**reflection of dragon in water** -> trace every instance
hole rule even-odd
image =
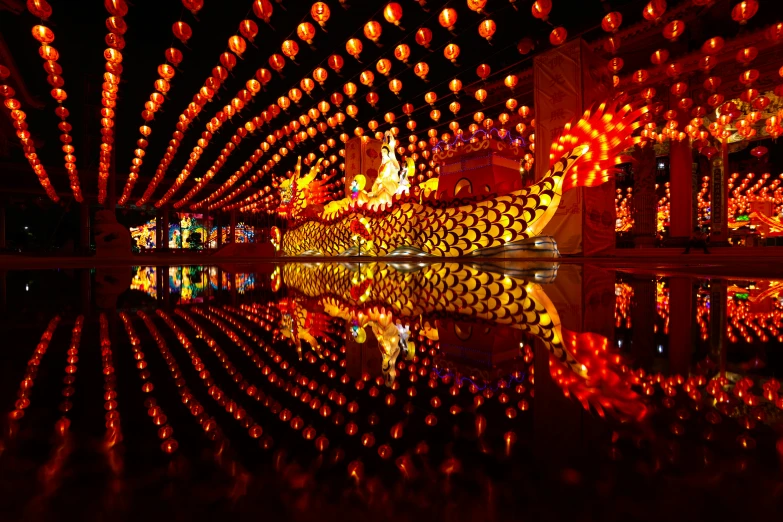
[[[574,187],[599,185],[609,180],[615,165],[628,160],[621,152],[642,139],[632,134],[641,124],[640,118],[647,108],[633,110],[628,106],[617,109],[615,104],[601,104],[592,114],[588,111],[575,125],[567,125],[562,135],[552,147],[552,166],[546,176],[533,185],[503,196],[450,206],[421,199],[407,191],[382,190],[374,185],[369,193],[361,192],[356,199],[348,198],[322,205],[328,197],[325,193],[325,180],[316,180],[312,170],[306,177],[296,177],[287,181],[278,213],[289,220],[289,229],[283,236],[282,249],[286,256],[317,252],[326,255],[341,255],[356,246],[351,223],[364,218],[374,238],[374,255],[386,255],[405,247],[418,249],[427,254],[451,257],[464,255],[478,250],[526,240],[539,235],[556,211],[563,193]],[[388,171],[397,163],[390,156],[380,170]]]
[[[357,279],[355,272],[345,265],[333,264],[303,265],[283,265],[281,277],[285,286],[306,298],[315,299],[325,314],[340,318],[361,328],[369,327],[378,339],[385,365],[393,365],[400,351],[400,330],[417,323],[422,326],[422,334],[436,340],[439,334],[431,326],[439,319],[469,320],[490,325],[504,325],[521,330],[541,340],[551,354],[553,374],[560,385],[584,404],[602,413],[607,410],[624,417],[639,418],[645,415],[645,408],[619,369],[620,363],[610,354],[608,339],[596,334],[571,332],[561,327],[557,311],[541,285],[522,278],[455,263],[445,263],[426,265],[416,272],[399,271],[387,263],[372,263],[361,268],[371,281],[368,298],[359,300],[351,294]]]

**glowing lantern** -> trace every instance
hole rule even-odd
[[[783,39],[783,23],[777,23],[772,26],[768,28],[765,35],[768,40],[772,42],[777,42]]]
[[[379,99],[379,98],[378,94],[374,92],[371,92],[366,95],[366,100],[373,108],[378,103]]]
[[[449,43],[444,48],[444,56],[448,59],[453,63],[456,64],[456,61],[460,53],[460,48],[457,44]]]
[[[47,45],[42,45],[39,49],[39,56],[43,59],[49,61],[57,61],[59,58],[59,53],[54,47]]]
[[[614,35],[604,40],[603,47],[605,51],[609,53],[614,54],[619,50],[620,46],[620,40],[618,36]]]
[[[371,88],[374,80],[374,74],[370,71],[363,71],[360,76],[360,82],[364,85]]]
[[[461,109],[461,105],[458,102],[454,101],[449,104],[449,110],[456,116],[460,109]]]
[[[567,30],[563,27],[555,27],[550,34],[549,38],[551,45],[560,45],[566,41],[567,37]]]
[[[240,22],[239,29],[240,33],[251,42],[253,42],[259,30],[257,25],[254,21],[250,20],[244,20]]]
[[[254,0],[252,7],[254,13],[257,18],[262,19],[267,25],[270,21],[273,12],[273,6],[269,0]]]
[[[633,74],[632,79],[635,83],[640,84],[646,82],[649,77],[649,73],[646,70],[642,69],[638,70]]]
[[[430,115],[431,119],[437,122],[440,118],[441,117],[441,113],[439,110],[435,109],[434,109],[430,112]]]
[[[297,35],[301,40],[305,42],[309,45],[312,45],[312,41],[315,36],[315,28],[311,23],[307,22],[302,22],[297,27]]]
[[[357,91],[357,87],[353,82],[349,82],[344,85],[343,90],[344,94],[348,96],[351,100],[356,93]]]
[[[758,10],[758,0],[744,0],[735,5],[731,12],[732,19],[738,22],[742,25],[746,24],[756,13]]]
[[[624,63],[623,59],[618,57],[610,59],[607,66],[610,72],[617,74],[621,70],[623,69]]]
[[[622,23],[622,17],[621,13],[615,11],[607,14],[602,20],[601,25],[603,30],[609,33],[617,32]]]
[[[749,85],[758,80],[759,74],[758,70],[753,69],[749,69],[741,73],[739,77],[739,81],[744,85]]]
[[[293,40],[285,40],[282,44],[281,49],[283,54],[293,61],[295,61],[297,55],[299,51],[298,44]]]
[[[703,54],[711,56],[718,54],[724,45],[724,39],[721,37],[714,37],[709,39],[702,45],[701,50]]]
[[[678,20],[673,20],[666,25],[663,30],[663,35],[667,40],[671,41],[675,41],[682,35],[685,30],[686,25],[684,21]]]
[[[27,0],[27,8],[29,12],[37,18],[42,18],[40,19],[47,20],[51,16],[52,12],[52,8],[46,0]]]
[[[376,65],[376,69],[379,73],[385,75],[383,76],[388,76],[390,72],[392,66],[391,61],[385,58],[383,58],[378,61]]]
[[[187,23],[180,21],[174,23],[172,29],[173,35],[185,45],[192,35],[192,31],[190,27]]]
[[[480,14],[481,14],[483,10],[487,3],[487,0],[468,0],[467,3],[468,8]]]
[[[194,16],[203,8],[204,2],[203,0],[182,0],[183,6],[191,12]]]
[[[456,79],[452,79],[449,83],[449,89],[456,95],[462,88],[462,82],[458,79],[454,78]]]
[[[298,103],[302,98],[302,93],[299,89],[295,88],[293,88],[289,90],[288,96],[294,103],[298,104]]]
[[[53,42],[55,38],[54,33],[48,28],[42,25],[35,25],[32,30],[32,34],[34,38],[38,41],[43,44],[49,44]]]
[[[274,54],[270,56],[268,61],[270,65],[273,69],[279,73],[282,71],[285,66],[285,59],[282,55]]]
[[[313,74],[313,78],[322,86],[328,77],[328,72],[323,68],[319,67],[314,70]]]
[[[751,46],[740,50],[736,56],[736,60],[743,65],[747,65],[751,63],[758,55],[758,51],[756,47]]]
[[[425,27],[421,27],[423,28],[418,29],[415,35],[415,39],[417,44],[422,46],[428,48],[432,39],[432,34],[431,30]]]
[[[261,68],[257,70],[255,77],[262,85],[266,85],[272,78],[271,72],[265,68]]]
[[[487,91],[483,89],[478,89],[475,93],[475,99],[482,103],[484,102],[487,97]]]
[[[706,90],[710,92],[716,92],[719,87],[721,83],[721,79],[718,77],[709,77],[704,81],[703,85]]]
[[[395,58],[403,62],[403,63],[407,63],[407,61],[410,55],[410,47],[406,44],[400,44],[395,48],[394,53]]]
[[[300,82],[300,85],[303,91],[309,95],[312,90],[313,90],[315,86],[315,82],[311,79],[306,77],[307,78],[303,78]]]
[[[340,55],[334,54],[328,58],[327,62],[328,66],[334,70],[338,75],[344,64],[343,58]]]
[[[457,20],[457,11],[452,8],[444,8],[440,13],[438,19],[440,25],[450,31],[452,30]]]
[[[762,157],[768,153],[768,149],[766,147],[762,146],[759,146],[755,147],[750,151],[752,155],[757,156],[755,157],[760,158]]]
[[[525,55],[531,52],[535,48],[535,44],[531,38],[525,37],[520,40],[517,45],[517,49],[520,54]]]
[[[643,11],[643,15],[645,19],[652,21],[658,20],[665,12],[667,7],[667,4],[665,0],[652,0],[644,7]]]
[[[403,15],[403,11],[401,5],[396,2],[389,2],[385,7],[383,11],[384,17],[388,22],[398,26],[400,25],[400,21]]]
[[[678,82],[671,85],[670,91],[673,95],[678,96],[682,96],[686,93],[688,88],[688,84],[684,82]]]
[[[669,52],[664,49],[659,49],[652,54],[650,59],[652,63],[656,65],[660,65],[664,63],[668,60],[669,56]]]
[[[532,15],[536,18],[546,21],[550,12],[552,8],[552,4],[551,0],[537,0],[532,4],[531,9]]]
[[[172,47],[166,50],[165,53],[166,60],[176,67],[182,62],[183,56],[182,52],[177,49]]]
[[[389,82],[389,89],[396,95],[398,95],[401,91],[403,87],[403,85],[401,81],[397,79],[394,79]]]
[[[491,69],[489,65],[485,64],[481,64],[477,67],[476,72],[477,76],[478,75],[480,79],[484,80],[488,77],[489,77],[491,73]]]
[[[346,49],[348,54],[359,60],[360,55],[362,51],[363,47],[361,40],[354,38],[350,38],[346,44]]]
[[[438,98],[436,93],[431,91],[426,93],[424,98],[427,103],[431,105],[432,105],[436,102]]]
[[[345,108],[347,113],[350,117],[355,118],[358,113],[358,107],[354,105],[349,105]]]
[[[496,31],[496,25],[494,21],[490,19],[487,19],[482,21],[479,25],[478,30],[480,36],[491,42],[492,38]]]
[[[414,72],[417,76],[423,80],[426,80],[427,75],[429,71],[429,65],[425,62],[418,62],[414,67]]]
[[[364,33],[365,37],[374,42],[377,42],[380,37],[382,33],[382,28],[380,24],[376,21],[371,20],[365,24],[364,29]]]
[[[706,72],[710,71],[713,68],[717,65],[717,59],[713,56],[705,56],[700,59],[699,64],[699,68]]]
[[[504,80],[504,82],[505,86],[513,90],[516,86],[518,83],[518,77],[515,75],[508,75]]]
[[[518,104],[517,100],[513,98],[509,98],[506,102],[506,105],[505,103],[507,109],[513,111],[517,108]]]

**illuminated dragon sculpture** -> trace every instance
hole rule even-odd
[[[550,156],[551,170],[538,183],[502,196],[451,206],[425,200],[411,193],[406,184],[406,175],[413,173],[408,164],[401,168],[394,155],[394,138],[388,132],[382,148],[383,162],[370,192],[359,186],[351,197],[329,202],[326,187],[329,178],[316,180],[321,165],[317,165],[304,177],[299,171],[280,185],[282,200],[277,213],[290,223],[279,245],[284,255],[343,255],[355,252],[359,239],[364,241],[363,254],[382,256],[408,251],[428,255],[453,257],[466,255],[478,250],[502,246],[508,243],[526,241],[539,235],[556,211],[563,193],[571,188],[598,185],[609,180],[614,166],[630,159],[620,153],[643,139],[633,133],[642,125],[641,116],[648,111],[646,107],[634,109],[627,105],[619,109],[616,103],[602,103],[593,111],[588,111],[574,124],[568,124],[552,149]]]

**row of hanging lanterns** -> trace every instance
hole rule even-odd
[[[69,184],[75,200],[81,204],[83,200],[76,163],[75,150],[70,133],[72,126],[67,120],[69,113],[68,109],[64,107],[63,103],[67,98],[61,66],[58,62],[59,52],[51,45],[55,39],[55,33],[48,27],[40,23],[32,28],[32,35],[40,43],[39,54],[44,61],[44,69],[47,73],[47,81],[51,87],[50,95],[58,104],[55,113],[61,121],[58,125],[64,158],[64,166],[69,178]],[[28,2],[28,11],[40,19],[42,23],[50,17],[52,13],[51,5],[44,1],[39,2]]]
[[[10,115],[16,135],[19,140],[24,152],[25,157],[33,170],[40,184],[51,201],[58,203],[60,199],[53,187],[46,171],[38,156],[33,140],[26,121],[27,115],[23,109],[20,101],[15,97],[16,93],[14,89],[9,85],[4,83],[6,79],[10,77],[10,70],[5,66],[0,63],[0,95],[3,99],[3,105],[10,111]]]

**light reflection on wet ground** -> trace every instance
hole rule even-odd
[[[575,265],[346,264],[318,263],[233,267],[146,267],[7,273],[3,301],[4,346],[0,368],[0,406],[6,411],[0,449],[0,481],[6,519],[38,518],[199,519],[226,513],[235,518],[444,518],[462,520],[520,518],[684,519],[707,515],[724,518],[780,512],[783,489],[783,397],[779,391],[783,357],[783,280],[650,275]]]

